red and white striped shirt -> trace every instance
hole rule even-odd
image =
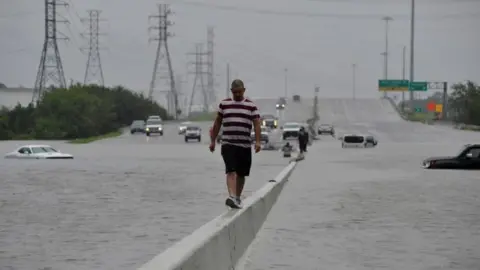
[[[254,120],[260,118],[257,106],[250,100],[246,98],[241,101],[236,101],[231,98],[228,98],[221,101],[219,105],[218,112],[222,117],[222,143],[234,145],[242,147],[250,148],[252,143],[251,136],[252,125]]]

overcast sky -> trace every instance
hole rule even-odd
[[[175,73],[182,75],[187,73],[187,52],[193,51],[196,42],[205,42],[207,25],[215,26],[215,70],[219,95],[224,96],[226,84],[226,64],[230,62],[232,75],[244,80],[251,97],[277,97],[284,94],[284,69],[288,67],[288,84],[289,94],[312,95],[315,83],[321,87],[321,95],[327,97],[350,97],[352,92],[352,64],[356,63],[357,97],[378,97],[377,80],[383,76],[383,59],[380,54],[385,50],[385,23],[380,17],[387,15],[395,18],[390,23],[390,39],[389,78],[401,78],[403,45],[407,45],[407,57],[409,53],[409,0],[224,0],[220,1],[208,0],[196,1],[172,0],[170,7],[174,13],[170,19],[176,23],[169,29],[176,35],[169,40]],[[147,91],[150,82],[155,53],[155,43],[149,43],[148,16],[155,13],[158,1],[148,0],[69,0],[69,8],[58,7],[58,13],[70,21],[70,26],[59,25],[59,31],[70,37],[70,42],[59,41],[59,47],[67,80],[83,81],[87,57],[78,50],[87,43],[78,35],[86,29],[78,17],[87,17],[87,9],[102,9],[101,17],[107,21],[101,23],[101,31],[108,35],[101,38],[101,46],[108,48],[101,53],[106,85],[124,85],[138,91]],[[443,80],[454,82],[470,79],[479,82],[480,64],[480,0],[417,0],[415,80]],[[0,81],[10,86],[33,87],[44,39],[44,1],[20,0],[0,0],[0,52],[1,56]],[[193,79],[191,75],[182,90],[190,92]]]

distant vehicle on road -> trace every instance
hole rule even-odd
[[[289,138],[298,138],[299,133],[302,125],[300,123],[290,122],[289,123],[285,123],[282,128],[283,132],[282,136],[284,140],[288,139]]]
[[[187,127],[193,123],[188,121],[187,122],[183,122],[179,125],[178,130],[178,134],[181,135],[185,133]]]
[[[143,120],[134,120],[131,125],[130,128],[131,135],[132,134],[134,134],[138,132],[143,133],[145,133],[145,121]]]
[[[261,116],[262,124],[264,126],[274,129],[278,127],[278,118],[275,116],[270,114],[266,114]]]
[[[263,127],[262,125],[261,130],[261,134],[260,141],[266,143],[270,142],[269,141],[269,133],[267,127]],[[251,137],[253,142],[255,142],[255,132],[253,129],[251,132]]]
[[[201,128],[197,126],[187,126],[185,132],[185,137],[184,135],[185,142],[188,142],[190,140],[196,140],[199,142],[201,142]]]
[[[72,154],[62,153],[49,145],[25,145],[16,149],[16,150],[5,155],[5,158],[12,159],[73,159]]]
[[[466,144],[461,148],[459,152],[456,156],[436,157],[432,157],[425,159],[422,163],[423,168],[428,169],[455,169],[476,170],[480,170],[480,144]]]
[[[298,95],[293,95],[293,101],[295,102],[299,102],[300,100],[300,96]]]
[[[158,115],[152,115],[148,117],[147,120],[158,120],[162,121],[162,118]]]
[[[353,147],[367,148],[368,147],[375,147],[378,143],[378,142],[373,135],[350,134],[345,134],[345,135],[341,137],[342,142],[341,144],[342,148]]]
[[[221,128],[217,136],[216,141],[218,143],[222,142],[221,141],[222,130]],[[210,138],[212,135],[213,131],[213,127],[210,127],[209,132]]]
[[[333,136],[335,132],[334,129],[333,125],[329,124],[320,124],[320,126],[318,128],[318,135],[328,134]]]
[[[285,108],[286,104],[286,99],[282,97],[277,101],[276,108],[276,109],[281,110]]]
[[[163,125],[161,120],[159,119],[149,119],[146,121],[146,125],[145,132],[147,136],[150,136],[152,134],[158,134],[161,136],[163,136]]]

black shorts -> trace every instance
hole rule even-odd
[[[223,144],[221,148],[221,154],[223,158],[225,165],[225,172],[228,173],[232,172],[236,172],[238,176],[243,176],[241,177],[249,176],[252,160],[252,151],[250,147],[248,148],[232,145],[227,144]]]

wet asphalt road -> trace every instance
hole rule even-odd
[[[204,139],[201,143],[193,142],[186,144],[181,136],[177,135],[177,125],[165,125],[165,136],[148,138],[143,135],[131,135],[127,133],[119,137],[84,145],[74,145],[62,142],[44,142],[75,156],[75,160],[7,160],[2,158],[0,162],[0,269],[29,270],[47,269],[56,270],[83,270],[92,269],[113,270],[134,269],[146,262],[175,242],[226,210],[224,200],[226,193],[223,162],[218,149],[213,155],[208,149],[208,128],[211,123],[201,123]],[[254,155],[252,172],[245,189],[246,196],[259,188],[279,173],[288,162],[280,153],[264,151]],[[34,142],[0,142],[0,154],[7,153],[24,144]],[[257,104],[263,109],[275,106],[275,101],[261,100]],[[299,110],[297,116],[305,116],[305,111]]]
[[[423,170],[420,166],[426,156],[455,155],[464,143],[480,142],[479,133],[454,130],[444,126],[429,126],[401,121],[384,102],[372,100],[321,100],[319,106],[321,122],[336,124],[338,133],[372,133],[380,140],[377,148],[363,149],[341,149],[339,141],[329,136],[324,136],[308,152],[305,160],[298,165],[253,246],[246,266],[247,270],[282,269],[329,269],[342,270],[387,269],[392,270],[419,269],[426,270],[449,269],[480,270],[480,174],[476,171]]]

